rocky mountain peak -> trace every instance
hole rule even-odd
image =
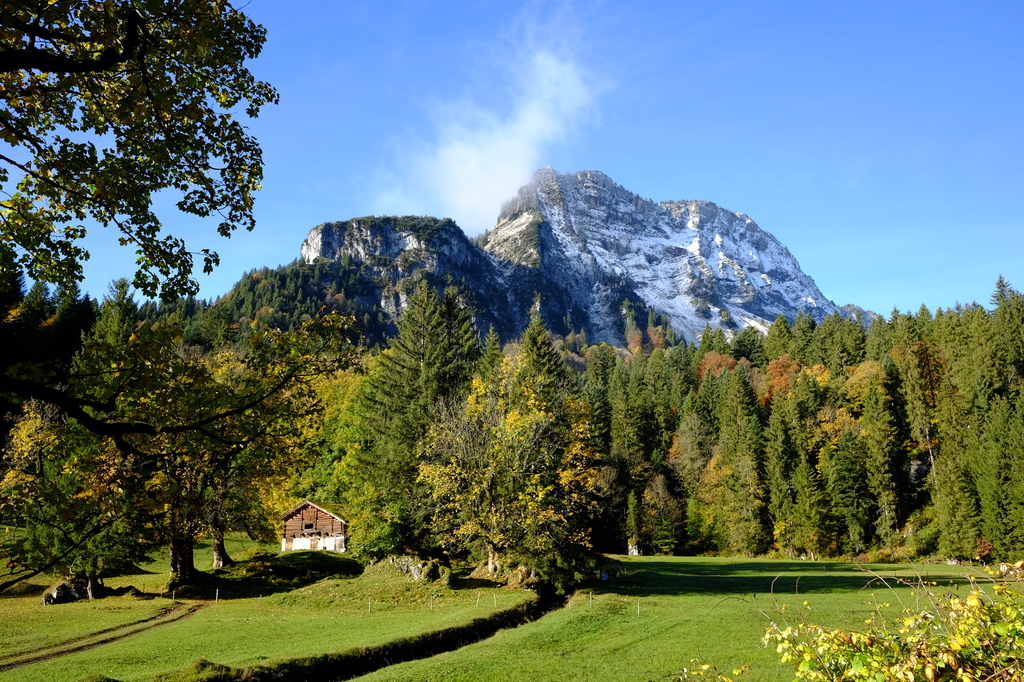
[[[800,310],[819,320],[839,309],[824,296],[788,250],[771,233],[761,230],[750,217],[706,201],[652,201],[630,192],[599,171],[562,174],[545,167],[502,208],[501,218],[487,241],[487,249],[495,258],[507,260],[519,256],[506,234],[524,231],[525,224],[535,225],[538,265],[555,289],[565,291],[577,310],[617,310],[623,295],[669,316],[675,329],[692,341],[707,324],[728,330],[750,325],[765,330],[779,314],[792,320]]]
[[[452,221],[427,218],[367,218],[316,226],[302,245],[303,260],[355,261],[376,284],[384,310],[397,315],[411,280],[420,277],[458,284],[471,295],[483,329],[492,326],[508,339],[523,329],[539,299],[540,313],[557,333],[585,330],[590,340],[624,344],[623,307],[640,306],[669,319],[676,332],[693,342],[707,325],[730,331],[750,325],[764,331],[779,314],[791,320],[802,310],[819,321],[833,312],[850,315],[826,298],[788,250],[770,233],[760,229],[750,217],[706,201],[651,201],[623,188],[599,170],[560,174],[550,167],[538,170],[534,178],[503,205],[495,228],[472,243]]]

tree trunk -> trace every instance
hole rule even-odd
[[[86,587],[89,600],[97,599],[101,596],[100,592],[102,587],[102,581],[99,580],[95,572],[89,572],[87,575],[87,580]]]
[[[214,529],[213,556],[213,570],[220,569],[227,565],[234,563],[226,551],[224,543],[224,532],[219,529]]]
[[[191,538],[182,533],[176,533],[171,536],[169,548],[170,552],[170,573],[173,581],[179,584],[186,583],[192,580],[195,574],[194,559],[194,546]]]
[[[492,545],[488,543],[487,548],[488,555],[487,560],[488,571],[492,576],[497,574],[501,569],[499,557],[496,548]]]

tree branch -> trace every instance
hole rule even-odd
[[[142,44],[142,17],[133,9],[129,9],[124,25],[125,31],[120,41],[120,47],[110,46],[103,50],[94,59],[81,59],[58,54],[50,50],[29,46],[18,48],[4,47],[0,52],[0,73],[34,70],[47,73],[79,74],[106,71],[118,64],[130,61],[139,55]],[[86,37],[77,38],[23,22],[13,17],[0,17],[0,24],[9,26],[29,35],[52,41],[85,42],[93,40]]]

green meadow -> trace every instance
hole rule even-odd
[[[602,569],[607,579],[594,578],[559,608],[533,622],[497,633],[489,639],[423,660],[389,666],[359,680],[587,680],[591,682],[670,679],[683,668],[709,664],[729,674],[740,665],[750,665],[742,680],[792,680],[792,673],[778,663],[776,651],[759,646],[769,619],[859,628],[880,603],[892,614],[914,605],[915,592],[900,581],[930,580],[957,590],[965,569],[941,565],[913,566],[864,566],[843,563],[670,557],[617,557],[607,559]],[[414,582],[381,565],[363,568],[338,556],[302,552],[285,555],[268,563],[284,578],[272,584],[259,575],[245,577],[245,563],[236,568],[239,579],[210,585],[218,599],[118,596],[87,603],[42,607],[36,595],[0,598],[0,667],[17,655],[66,642],[88,642],[88,634],[126,626],[129,636],[71,654],[57,656],[0,672],[0,681],[76,680],[93,676],[141,682],[178,671],[174,679],[202,679],[193,664],[198,658],[235,668],[275,665],[287,660],[372,646],[462,624],[526,602],[533,593],[453,581],[454,588],[438,583]],[[132,624],[159,616],[168,608],[198,607],[192,615],[131,634]],[[145,567],[150,572],[118,579],[155,594],[165,576],[159,563]]]
[[[87,635],[155,616],[163,609],[193,605],[203,607],[188,617],[76,653],[57,656],[0,672],[0,680],[40,681],[75,680],[92,676],[139,682],[185,668],[199,658],[234,667],[266,665],[283,660],[382,644],[397,639],[466,623],[529,600],[533,593],[486,587],[452,589],[439,583],[415,582],[382,565],[364,570],[353,561],[324,553],[298,552],[282,555],[281,559],[317,558],[321,573],[339,572],[303,586],[301,576],[293,590],[262,582],[269,594],[257,594],[262,580],[221,581],[220,586],[196,590],[211,592],[202,600],[180,597],[173,603],[169,595],[141,598],[127,596],[45,607],[38,602],[42,584],[30,594],[0,598],[0,668],[20,653],[39,652],[41,648],[71,641],[73,645]],[[160,562],[145,567],[149,572],[108,581],[109,586],[128,582],[158,593],[166,577],[166,566]],[[206,558],[198,555],[197,566]]]
[[[916,581],[919,577],[946,585],[964,577],[963,568],[944,566],[860,566],[844,563],[668,557],[618,557],[607,566],[609,579],[574,594],[567,608],[551,613],[530,625],[502,632],[479,644],[425,660],[394,666],[359,679],[370,681],[499,679],[503,682],[538,680],[636,681],[669,679],[683,668],[709,664],[728,674],[744,663],[750,666],[741,680],[793,680],[792,671],[780,665],[776,651],[759,646],[769,619],[858,628],[878,604],[890,603],[889,612],[898,613],[901,601],[910,608],[916,598],[913,590],[899,584],[899,580]]]

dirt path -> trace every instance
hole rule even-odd
[[[181,604],[152,617],[79,637],[49,646],[0,658],[0,672],[37,662],[47,660],[90,649],[126,638],[166,624],[176,622],[191,616],[210,605],[210,601],[198,601]]]

